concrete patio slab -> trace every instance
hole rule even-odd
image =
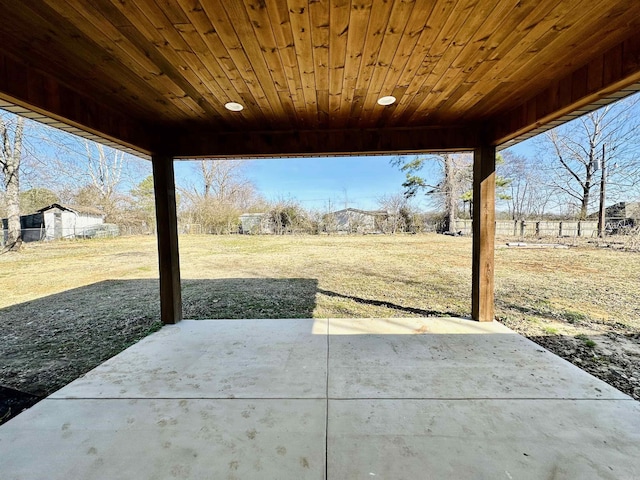
[[[235,320],[183,321],[178,324],[167,326],[53,394],[50,398],[324,398],[326,394],[327,340],[327,320],[293,319],[273,320]]]
[[[363,478],[408,479],[640,479],[640,404],[611,387],[497,323],[482,324],[460,319],[378,319],[185,321],[155,333],[0,427],[0,480],[10,479],[249,479],[349,479]]]
[[[626,395],[498,323],[479,323],[461,319],[431,318],[427,319],[408,318],[404,319],[331,319],[329,327],[329,398],[372,398],[491,399],[506,398],[629,399]]]
[[[11,480],[176,479],[261,479],[325,479],[325,448],[326,402],[322,400],[177,400],[45,400],[0,428],[0,479]]]
[[[606,401],[576,400],[343,400],[330,400],[329,405],[328,446],[328,478],[436,479],[640,479],[640,403],[630,400]]]

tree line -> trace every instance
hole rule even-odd
[[[535,156],[529,157],[507,149],[498,154],[496,164],[496,189],[498,217],[515,220],[536,219],[566,219],[583,220],[600,217],[607,206],[617,202],[636,202],[640,200],[640,96],[636,95],[587,114],[575,120],[541,134],[532,142]],[[409,198],[421,195],[431,197],[445,218],[444,228],[449,230],[456,217],[470,218],[472,206],[472,158],[470,154],[442,154],[408,158],[399,156],[391,161],[407,175],[403,184],[405,195]]]
[[[507,149],[499,153],[497,161],[497,200],[498,218],[525,219],[566,218],[584,220],[592,216],[601,202],[636,201],[640,198],[640,96],[636,95],[588,114],[538,136],[534,142],[533,155],[526,156]],[[20,248],[20,215],[31,213],[53,203],[94,207],[104,212],[106,221],[133,233],[153,232],[155,225],[153,186],[149,162],[7,113],[0,113],[0,173],[3,188],[0,194],[0,217],[8,219],[7,248]],[[332,232],[336,227],[330,204],[322,211],[304,209],[296,199],[266,200],[247,176],[248,162],[240,160],[201,160],[193,163],[193,185],[178,185],[178,204],[179,222],[183,230],[217,234],[233,233],[239,231],[239,216],[244,213],[263,213],[268,219],[275,233],[305,232],[309,233]],[[389,233],[429,230],[437,225],[440,230],[451,230],[456,218],[470,218],[472,213],[472,157],[468,154],[443,154],[412,157],[396,157],[390,162],[406,174],[403,193],[378,198],[378,209],[387,213],[379,229]],[[428,198],[435,212],[428,214],[415,208],[412,199]],[[358,231],[358,219],[353,216],[353,230]]]

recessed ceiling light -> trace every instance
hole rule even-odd
[[[385,96],[378,99],[377,102],[379,105],[386,106],[390,105],[396,102],[396,98],[393,96]]]
[[[235,102],[229,102],[225,104],[225,108],[229,110],[234,112],[238,112],[242,110],[244,108],[242,104]]]

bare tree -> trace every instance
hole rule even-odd
[[[0,156],[0,164],[6,196],[5,197],[7,206],[7,219],[8,223],[7,242],[5,250],[16,251],[20,249],[22,242],[20,215],[20,168],[22,156],[22,147],[24,128],[24,119],[21,117],[15,117],[15,123],[12,125],[0,116],[0,138],[2,145]],[[9,131],[13,127],[13,134]]]
[[[188,219],[188,223],[200,224],[206,231],[217,234],[234,232],[238,229],[239,214],[255,209],[256,205],[263,206],[264,202],[257,192],[255,187],[245,175],[246,161],[238,160],[200,160],[194,168],[199,177],[199,184],[186,187],[181,187],[180,190],[188,202],[188,206],[184,211],[184,217]]]
[[[589,210],[593,206],[601,179],[596,174],[603,160],[603,144],[606,145],[606,159],[608,166],[608,182],[610,186],[609,192],[614,197],[621,194],[637,183],[639,141],[640,131],[640,120],[637,112],[640,100],[638,95],[587,114],[574,121],[545,133],[542,142],[543,151],[551,161],[552,172],[551,185],[560,194],[570,202],[574,202],[578,208],[577,217],[582,220],[587,218]]]
[[[124,152],[112,149],[106,151],[104,146],[100,144],[95,144],[91,145],[89,141],[85,141],[85,146],[87,157],[88,173],[91,179],[92,184],[100,193],[104,199],[109,199],[113,197],[117,187],[121,181],[124,157]]]
[[[296,200],[290,199],[285,200],[281,200],[273,204],[270,208],[268,217],[270,220],[274,233],[279,235],[304,232],[310,232],[313,228],[312,221],[309,215]]]
[[[33,177],[37,177],[37,185],[43,185],[55,191],[63,203],[80,203],[103,210],[107,216],[107,220],[119,224],[121,215],[130,203],[127,192],[134,188],[140,181],[150,174],[151,166],[149,162],[118,150],[45,126],[39,126],[32,141],[38,146],[37,161],[32,162]]]
[[[440,205],[444,213],[444,221],[443,230],[450,233],[455,227],[455,221],[459,207],[459,203],[464,193],[470,189],[472,178],[472,161],[470,156],[466,154],[441,154],[409,159],[397,157],[390,162],[406,173],[406,180],[403,185],[407,199],[413,197],[421,191],[428,195],[432,195]],[[428,176],[421,176],[417,174],[429,164],[438,166],[440,171]]]
[[[336,233],[338,228],[338,224],[337,219],[335,213],[335,207],[332,203],[331,199],[329,199],[326,204],[319,223],[322,226],[319,228],[329,234]]]
[[[510,179],[506,187],[507,195],[500,199],[507,201],[510,217],[514,220],[521,220],[533,217],[541,217],[545,214],[547,206],[553,193],[548,187],[537,163],[523,155],[517,155],[507,150],[502,153],[504,162],[498,166],[499,177]]]
[[[126,196],[118,190],[122,182],[122,175],[125,156],[123,152],[92,142],[84,140],[84,159],[58,161],[62,173],[74,168],[76,169],[72,174],[75,178],[71,192],[71,201],[78,205],[89,206],[98,208],[104,212],[108,222],[117,222],[121,205]]]
[[[255,200],[256,191],[254,186],[246,176],[245,171],[247,165],[247,161],[239,160],[200,160],[197,168],[201,176],[203,187],[202,198],[208,198],[212,197],[219,201],[229,202],[235,204],[241,208],[250,204]]]
[[[384,229],[385,233],[407,232],[413,227],[413,213],[408,198],[401,194],[385,195],[378,199],[378,204],[381,209],[387,212],[386,220],[384,223]]]

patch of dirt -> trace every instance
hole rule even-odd
[[[527,318],[509,316],[497,319],[505,325],[559,356],[632,397],[640,401],[640,331],[622,324],[600,322],[591,320],[582,320],[572,323],[557,321],[533,322]]]

